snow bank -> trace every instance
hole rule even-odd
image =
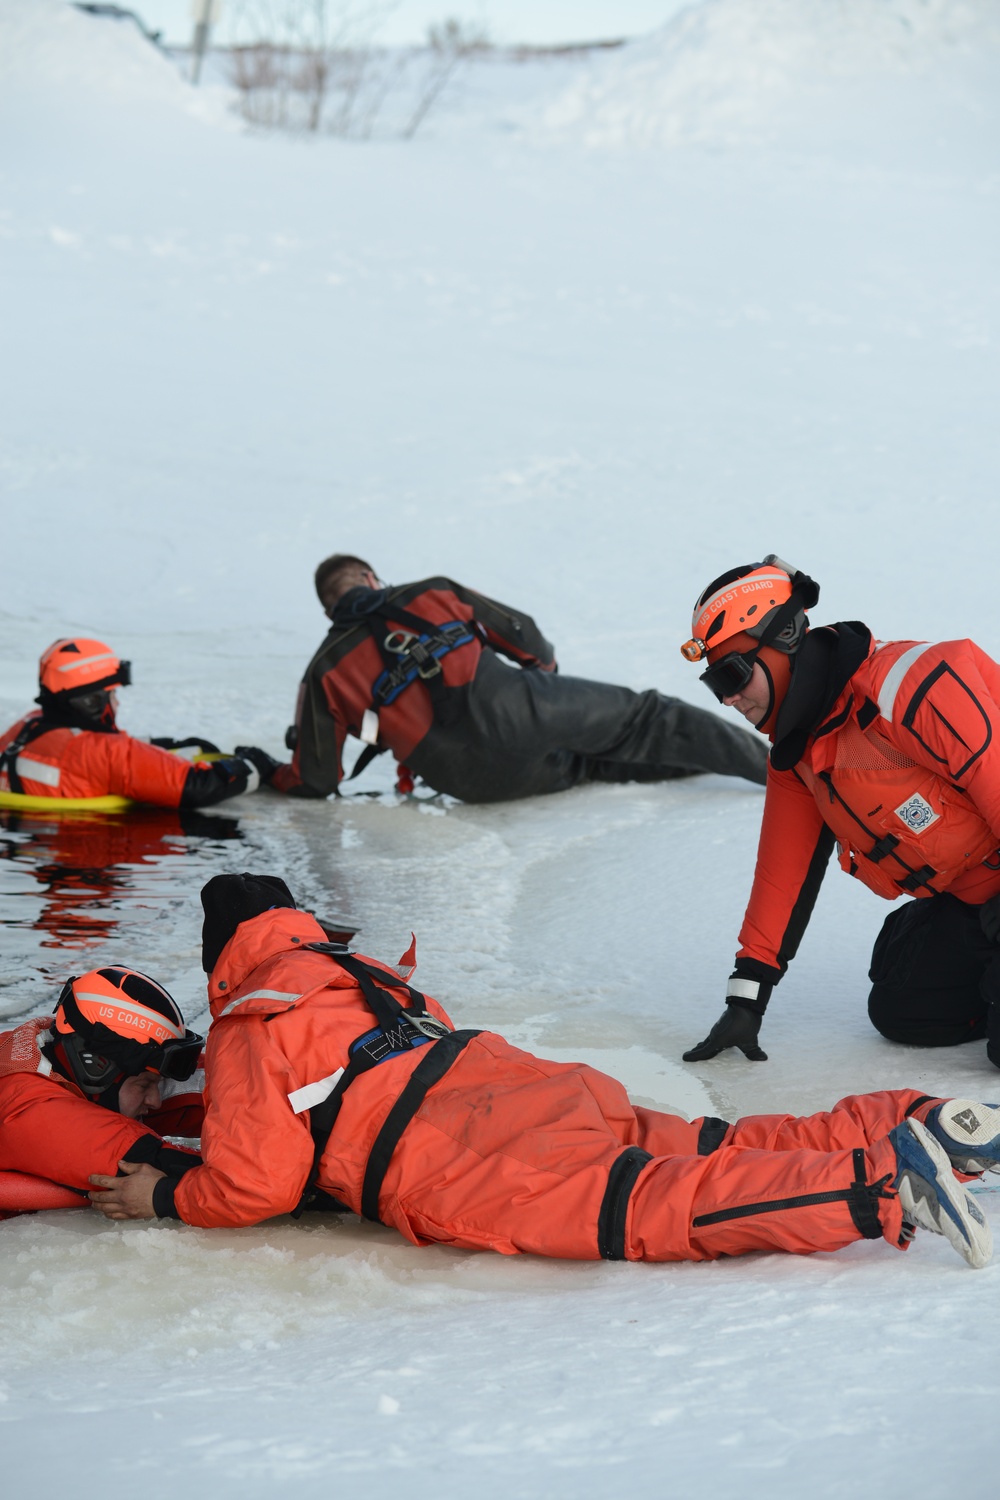
[[[575,137],[590,145],[644,144],[673,146],[685,142],[726,146],[769,136],[789,105],[809,92],[854,80],[882,79],[901,74],[925,74],[957,58],[967,61],[991,53],[1000,57],[1000,5],[997,0],[772,0],[707,0],[685,11],[651,36],[632,44],[572,85],[545,113],[545,128],[558,135]]]
[[[63,0],[0,0],[0,96],[4,113],[17,123],[17,136],[23,141],[27,123],[47,116],[67,120],[110,106],[126,128],[135,129],[137,109],[164,106],[202,117],[218,118],[222,112],[215,97],[187,86],[171,60],[139,32],[133,23],[85,14]]]

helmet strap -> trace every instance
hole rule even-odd
[[[756,664],[760,666],[768,682],[770,696],[767,711],[760,721],[754,726],[757,731],[773,738],[776,720],[789,689],[795,654],[784,653],[773,647],[761,647],[757,654]]]

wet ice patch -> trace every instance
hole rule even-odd
[[[360,1226],[355,1219],[275,1223],[244,1230],[202,1230],[179,1224],[111,1225],[86,1209],[25,1216],[0,1226],[0,1325],[7,1364],[87,1356],[97,1361],[115,1358],[125,1348],[148,1342],[164,1357],[193,1357],[217,1347],[259,1351],[345,1321],[355,1326],[369,1317],[405,1310],[408,1316],[478,1295],[474,1287],[456,1285],[451,1272],[458,1252],[441,1250],[424,1257],[380,1227]]]

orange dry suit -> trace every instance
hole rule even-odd
[[[0,1174],[17,1173],[59,1184],[80,1194],[81,1205],[86,1205],[90,1173],[117,1174],[119,1160],[143,1162],[178,1173],[200,1158],[191,1153],[165,1144],[160,1133],[193,1136],[200,1134],[203,1111],[201,1097],[202,1075],[196,1074],[182,1084],[164,1080],[162,1109],[148,1114],[144,1121],[128,1118],[89,1099],[76,1084],[56,1071],[39,1048],[53,1022],[52,1016],[33,1019],[0,1034]],[[2,1216],[4,1193],[11,1179],[0,1180],[0,1212]]]
[[[41,709],[34,710],[0,736],[0,790],[47,798],[87,799],[116,795],[151,805],[188,808],[209,805],[240,793],[257,784],[256,774],[243,760],[226,758],[211,764],[183,759],[153,744],[131,736],[114,727],[90,730],[52,721]]]
[[[323,928],[306,912],[280,907],[241,923],[215,965],[208,988],[213,1019],[206,1050],[207,1084],[201,1167],[154,1185],[154,1210],[202,1226],[246,1225],[325,1201],[395,1227],[408,1241],[581,1259],[698,1260],[757,1249],[830,1250],[862,1237],[900,1241],[902,1214],[894,1189],[895,1155],[887,1133],[910,1113],[922,1118],[936,1102],[911,1090],[846,1098],[829,1112],[802,1119],[780,1116],[693,1120],[633,1106],[618,1082],[584,1064],[561,1064],[534,1057],[486,1031],[454,1031],[442,1006],[405,985],[397,972],[324,942]]]
[[[980,904],[1000,892],[1000,667],[970,640],[928,643],[874,641],[866,627],[853,621],[810,632],[800,649],[788,693],[777,715],[754,882],[740,935],[735,977],[761,982],[764,1001],[794,955],[814,904],[831,848],[836,841],[841,867],[888,901],[905,894],[923,898],[945,892],[964,903]]]

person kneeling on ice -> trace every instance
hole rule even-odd
[[[173,1217],[198,1226],[242,1226],[310,1206],[338,1206],[395,1228],[410,1241],[578,1259],[701,1260],[766,1248],[805,1253],[878,1237],[905,1248],[916,1226],[945,1235],[972,1266],[985,1265],[993,1251],[989,1226],[954,1172],[976,1174],[1000,1160],[1000,1109],[905,1090],[858,1095],[812,1117],[750,1116],[732,1124],[711,1117],[694,1121],[632,1105],[619,1082],[585,1065],[548,1062],[512,1046],[494,1032],[454,1029],[445,1011],[392,969],[331,942],[276,876],[218,875],[203,888],[203,958],[213,1019],[206,1050],[207,1098],[202,1165],[182,1175],[123,1161],[120,1178],[94,1173],[92,1200],[110,1219]]]
[[[291,795],[321,797],[336,792],[342,777],[342,751],[348,734],[365,743],[351,777],[386,749],[400,762],[399,790],[412,790],[414,773],[435,790],[478,804],[558,792],[585,782],[654,782],[709,772],[766,782],[766,752],[752,736],[727,724],[719,716],[653,690],[638,693],[621,686],[558,675],[553,649],[529,616],[441,576],[386,589],[365,560],[337,553],[321,562],[315,574],[316,592],[332,626],[301,683],[295,724],[285,739],[295,753],[290,766],[254,755],[263,779]]]
[[[106,1173],[119,1170],[119,1163],[151,1163],[176,1175],[201,1162],[197,1154],[165,1144],[160,1135],[200,1136],[203,1115],[201,1055],[204,1039],[187,1029],[175,1001],[159,984],[132,969],[111,965],[66,981],[53,1015],[30,1020],[0,1035],[0,1217],[25,1209],[64,1206],[83,1201],[97,1159]]]
[[[244,755],[196,761],[168,752],[192,747],[215,750],[203,741],[160,739],[149,742],[127,735],[116,726],[117,687],[131,684],[131,667],[102,642],[80,637],[59,639],[42,654],[39,667],[38,707],[0,735],[0,792],[46,799],[85,800],[115,795],[158,806],[189,808],[204,807],[257,788],[260,778],[252,757],[258,753],[250,746]]]
[[[807,611],[819,601],[818,583],[771,553],[762,562],[737,566],[712,581],[695,602],[691,638],[680,648],[686,659],[706,663],[701,679],[720,702],[735,709],[772,744],[755,872],[723,1013],[703,1040],[684,1053],[686,1061],[702,1061],[733,1048],[752,1061],[767,1061],[758,1037],[772,990],[784,976],[806,928],[835,843],[841,868],[887,901],[913,897],[886,918],[871,954],[869,1020],[885,1038],[911,1046],[954,1046],[985,1037],[988,1060],[1000,1068],[1000,665],[972,641],[880,641],[858,620],[810,628]]]

